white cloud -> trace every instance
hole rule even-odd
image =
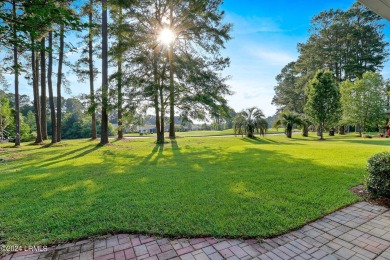
[[[235,94],[231,96],[227,97],[230,106],[236,110],[234,111],[240,111],[247,108],[255,106],[263,110],[265,114],[270,116],[274,114],[276,110],[274,106],[270,104],[274,95],[273,86],[274,82],[270,80],[271,81],[263,81],[259,78],[251,78],[246,80],[237,80],[233,79],[228,82]]]
[[[247,49],[247,51],[255,57],[259,58],[260,59],[265,63],[269,65],[280,66],[284,66],[290,62],[296,60],[297,56],[293,54],[282,50],[279,50],[275,49],[275,50],[261,46],[249,46],[245,48]]]

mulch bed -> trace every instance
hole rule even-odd
[[[351,193],[352,192],[363,199],[365,201],[372,203],[376,205],[384,206],[385,207],[390,208],[390,198],[386,198],[378,196],[373,196],[370,192],[366,190],[364,185],[362,184],[359,185],[350,189]]]

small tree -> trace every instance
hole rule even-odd
[[[12,123],[12,114],[11,110],[9,106],[9,101],[6,97],[2,96],[4,97],[0,97],[0,141],[1,141],[5,140],[8,135],[7,127]]]
[[[247,137],[253,138],[254,136],[255,131],[264,136],[267,128],[268,128],[268,125],[264,118],[264,116],[263,112],[259,109],[255,107],[254,107],[247,109],[242,111],[242,112],[237,114],[237,115],[234,119],[234,130],[235,134],[247,135]]]
[[[350,122],[360,124],[359,133],[362,137],[362,130],[365,131],[370,126],[375,126],[381,122],[384,122],[386,103],[386,91],[381,74],[370,72],[365,72],[362,79],[358,79],[354,82],[346,81],[340,84],[341,100],[344,117]]]
[[[333,76],[332,72],[328,70],[324,71],[323,70],[319,70],[311,81],[308,89],[307,96],[307,102],[305,106],[305,111],[311,121],[318,125],[319,131],[320,139],[323,140],[323,131],[326,126],[336,123],[340,119],[341,113],[340,93],[338,88],[334,82]]]
[[[285,133],[288,138],[290,138],[292,137],[292,133],[293,127],[294,125],[303,126],[304,126],[304,122],[300,117],[299,115],[292,112],[285,112],[280,114],[278,120],[274,122],[273,127],[276,128],[283,126],[285,129]]]

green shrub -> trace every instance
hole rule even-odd
[[[21,138],[21,142],[31,142],[35,140],[36,138],[36,134],[30,133],[32,134],[23,135]]]
[[[375,195],[378,195],[386,197],[390,197],[390,152],[384,152],[377,154],[373,155],[368,161],[367,170],[367,174],[365,179],[367,188],[370,191]]]

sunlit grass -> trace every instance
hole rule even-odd
[[[374,153],[389,150],[390,139],[364,139],[351,136],[329,138],[325,141],[317,141],[316,137],[303,138],[298,135],[290,140],[283,136],[274,136],[252,139],[238,137],[216,138],[181,138],[163,145],[156,145],[153,138],[135,139],[128,141],[113,141],[110,145],[102,147],[89,140],[66,141],[54,146],[41,146],[29,145],[16,149],[4,144],[0,154],[2,160],[0,164],[0,236],[9,244],[48,244],[110,233],[124,232],[157,234],[175,236],[259,237],[272,236],[299,227],[305,223],[353,202],[359,199],[347,190],[362,182],[367,159]]]

